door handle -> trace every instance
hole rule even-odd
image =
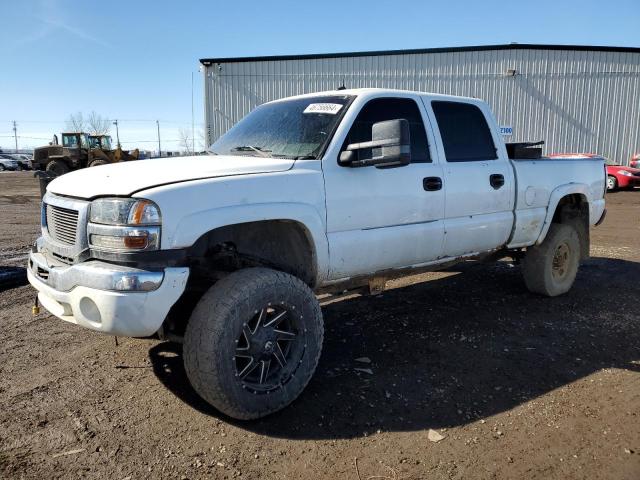
[[[491,174],[490,177],[490,184],[495,190],[499,189],[503,186],[505,182],[504,177],[502,174]]]
[[[423,187],[425,191],[437,191],[442,189],[442,179],[439,177],[427,177],[423,179]]]

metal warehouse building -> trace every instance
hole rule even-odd
[[[468,96],[486,100],[492,108],[509,141],[546,140],[545,152],[596,152],[626,165],[633,153],[640,152],[640,48],[514,44],[503,45],[388,51],[262,57],[202,59],[205,78],[205,112],[206,132],[210,144],[256,106],[267,101],[298,94],[336,89],[344,84],[347,88],[370,87],[383,87]]]

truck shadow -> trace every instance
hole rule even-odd
[[[640,263],[606,258],[591,258],[581,269],[573,290],[565,296],[550,299],[534,296],[526,291],[518,268],[501,263],[494,265],[465,264],[450,271],[450,275],[427,282],[390,290],[377,297],[358,297],[334,303],[323,308],[326,325],[324,349],[316,374],[300,398],[284,410],[261,420],[250,422],[227,421],[252,432],[283,438],[314,439],[352,438],[377,431],[407,431],[459,426],[509,410],[550,391],[564,386],[605,368],[619,368],[640,372],[640,319],[637,312],[637,299],[640,292]],[[176,395],[189,405],[208,415],[224,417],[198,397],[185,378],[180,345],[162,342],[149,351],[155,374]]]

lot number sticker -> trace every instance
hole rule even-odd
[[[311,113],[321,113],[334,115],[339,112],[343,105],[339,104],[331,103],[312,103],[307,106],[303,112],[304,114]]]

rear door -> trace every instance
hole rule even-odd
[[[442,186],[442,168],[433,157],[437,157],[432,130],[425,128],[426,111],[417,96],[400,95],[392,97],[388,96],[370,99],[364,104],[355,102],[344,121],[348,126],[347,134],[336,140],[340,143],[323,158],[323,171],[325,179],[327,218],[327,232],[330,254],[329,277],[333,279],[362,275],[393,268],[404,267],[436,260],[441,254],[443,237],[444,193]],[[391,168],[378,168],[373,166],[358,168],[343,167],[338,164],[338,155],[348,144],[370,141],[372,125],[377,122],[399,118],[407,119],[410,125],[412,160],[409,165]],[[359,158],[371,158],[372,151],[359,150]]]
[[[439,153],[443,160],[445,200],[445,229],[443,254],[446,258],[487,251],[500,247],[508,240],[513,224],[514,190],[514,175],[512,167],[502,148],[497,148],[501,141],[498,132],[489,127],[495,124],[488,108],[484,103],[468,101],[432,100],[426,106],[434,120]]]

